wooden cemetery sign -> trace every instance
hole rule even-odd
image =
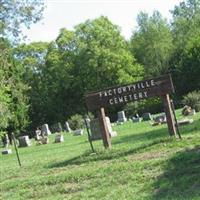
[[[103,90],[94,92],[87,93],[85,96],[86,103],[88,110],[92,111],[93,110],[97,110],[100,123],[101,131],[104,144],[106,148],[111,146],[108,132],[106,124],[104,107],[107,107],[121,104],[125,104],[129,102],[133,102],[152,97],[159,96],[162,98],[165,109],[166,114],[169,133],[171,135],[175,135],[176,131],[173,114],[172,112],[172,108],[169,95],[170,93],[174,93],[174,87],[172,81],[171,75],[167,74],[160,77],[145,80],[125,85],[107,88]]]

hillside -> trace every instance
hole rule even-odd
[[[70,199],[76,200],[101,199],[118,200],[129,199],[140,200],[145,199],[149,200],[153,199],[166,200],[172,199],[183,200],[195,200],[200,199],[200,112],[192,117],[195,123],[180,127],[180,132],[182,136],[182,140],[169,138],[166,125],[162,125],[153,127],[147,122],[136,123],[128,122],[122,125],[114,126],[113,129],[117,131],[118,136],[112,139],[112,150],[104,150],[101,140],[93,142],[96,153],[92,153],[87,139],[87,135],[79,136],[74,136],[68,133],[63,133],[66,140],[62,143],[54,143],[54,135],[50,135],[50,144],[38,146],[32,140],[32,146],[27,148],[19,148],[19,152],[22,164],[21,169],[18,165],[14,150],[12,155],[0,155],[1,165],[1,181],[0,186],[1,190],[0,199],[12,200],[43,199],[53,200]],[[181,111],[177,111],[179,119]]]

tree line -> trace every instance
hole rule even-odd
[[[44,6],[42,2],[33,5],[34,2],[28,1],[26,5],[22,4],[18,4],[18,15],[13,16],[14,10],[11,9],[14,5],[7,3],[7,1],[1,0],[2,8],[6,9],[2,18],[0,26],[1,35],[0,46],[1,51],[0,58],[0,107],[1,111],[0,116],[0,127],[1,131],[13,131],[19,133],[28,129],[33,129],[37,126],[45,123],[52,124],[59,121],[62,122],[67,120],[71,116],[77,113],[82,114],[86,112],[85,108],[84,93],[101,89],[106,87],[134,82],[146,78],[155,77],[167,73],[171,73],[175,87],[177,100],[189,92],[200,89],[200,0],[187,0],[182,2],[171,11],[172,18],[170,23],[156,10],[152,15],[142,12],[137,16],[137,27],[131,36],[130,40],[126,40],[121,34],[120,28],[111,22],[107,17],[103,16],[93,20],[88,20],[74,27],[73,31],[62,28],[59,34],[55,40],[50,42],[34,42],[29,44],[25,44],[17,41],[20,35],[20,24],[24,24],[28,26],[32,23],[37,22],[41,17]],[[153,104],[154,100],[149,104]]]

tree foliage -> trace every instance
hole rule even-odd
[[[158,76],[158,75],[169,72],[168,67],[169,69],[169,63],[170,57],[172,53],[173,47],[172,41],[172,37],[169,26],[166,21],[161,15],[158,11],[154,11],[153,15],[151,17],[146,13],[142,12],[137,16],[138,27],[137,31],[134,32],[130,43],[130,47],[133,54],[139,63],[143,64],[145,71],[145,76],[148,77]]]
[[[180,5],[175,7],[175,8],[172,12],[173,16],[172,29],[173,38],[173,42],[175,45],[173,56],[171,60],[171,67],[173,74],[178,95],[180,96],[197,89],[200,89],[199,80],[200,82],[199,72],[200,74],[200,64],[199,66],[200,60],[199,55],[200,51],[199,47],[200,37],[199,39],[200,31],[200,0],[187,0],[187,1],[180,3]]]
[[[22,131],[29,125],[28,107],[29,109],[27,92],[29,88],[25,81],[25,76],[24,78],[25,71],[24,65],[21,63],[19,61],[14,54],[13,50],[14,50],[13,44],[17,45],[17,40],[22,37],[20,35],[22,27],[23,26],[29,27],[31,23],[37,22],[41,17],[43,6],[42,1],[24,1],[26,0],[19,1],[11,0],[7,1],[3,0],[0,0],[0,131],[5,131],[18,133]]]
[[[6,79],[5,72],[8,72],[10,67],[9,58],[9,50],[7,47],[7,42],[2,39],[0,41],[0,64],[1,62],[0,69],[0,130],[5,129],[8,125],[9,121],[11,118],[11,113],[9,108],[9,104],[11,101],[11,97],[9,94],[10,90],[10,86],[8,80]]]
[[[0,43],[1,53],[0,59],[1,63],[0,68],[0,76],[2,76],[1,81],[1,93],[0,97],[1,105],[1,124],[0,126],[1,130],[6,129],[10,131],[15,131],[24,130],[24,129],[28,124],[28,117],[27,113],[28,109],[27,101],[26,92],[28,88],[26,84],[24,84],[23,79],[23,67],[19,62],[18,64],[13,55],[12,49],[7,40],[1,39]]]
[[[22,25],[27,26],[39,20],[43,9],[43,1],[7,1],[1,0],[1,16],[0,33],[3,38],[1,38],[0,47],[1,52],[0,57],[0,126],[1,130],[22,130],[31,122],[29,128],[34,128],[44,123],[53,124],[59,121],[64,122],[72,116],[76,114],[84,114],[85,110],[85,106],[84,93],[101,89],[106,87],[128,83],[136,81],[146,77],[153,77],[170,72],[172,73],[178,98],[191,91],[200,89],[200,18],[200,0],[187,0],[181,3],[171,11],[173,17],[170,25],[157,10],[151,16],[142,12],[137,17],[138,27],[133,34],[130,41],[126,41],[121,35],[120,28],[109,21],[107,17],[102,16],[92,20],[88,20],[76,26],[73,31],[62,28],[56,40],[49,43],[41,42],[34,42],[30,44],[23,44],[13,47],[12,37],[18,37],[21,30]],[[152,112],[160,110],[160,103],[157,99],[141,101],[137,110],[143,112],[148,109]],[[130,105],[130,110],[135,106]],[[116,112],[115,107],[112,111]]]
[[[15,40],[22,33],[21,30],[23,27],[23,25],[28,28],[30,27],[31,23],[35,23],[41,19],[43,10],[44,8],[44,4],[42,0],[35,0],[37,1],[31,0],[0,0],[0,37],[9,37],[9,39]]]
[[[52,124],[58,121],[63,121],[77,113],[83,114],[85,111],[85,105],[84,95],[87,91],[91,91],[104,88],[113,85],[125,83],[141,79],[143,73],[143,69],[140,65],[136,63],[128,48],[127,42],[124,39],[120,34],[119,28],[111,23],[106,17],[101,17],[94,20],[89,20],[76,26],[74,31],[69,31],[65,29],[61,29],[60,33],[55,41],[43,46],[44,48],[40,52],[41,43],[34,43],[27,45],[23,45],[18,48],[16,56],[24,65],[27,73],[33,75],[26,75],[27,81],[31,87],[31,91],[29,94],[31,106],[31,118],[34,124],[47,122]]]

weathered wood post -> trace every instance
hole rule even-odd
[[[169,94],[165,94],[161,96],[162,98],[162,100],[164,105],[167,121],[167,123],[170,137],[171,136],[175,136],[176,134],[175,120],[173,114],[172,106],[171,105],[170,98]]]
[[[111,143],[109,134],[107,125],[105,116],[105,112],[103,107],[101,107],[98,111],[97,109],[97,113],[99,120],[100,126],[100,130],[102,135],[103,143],[105,148],[111,148]]]

